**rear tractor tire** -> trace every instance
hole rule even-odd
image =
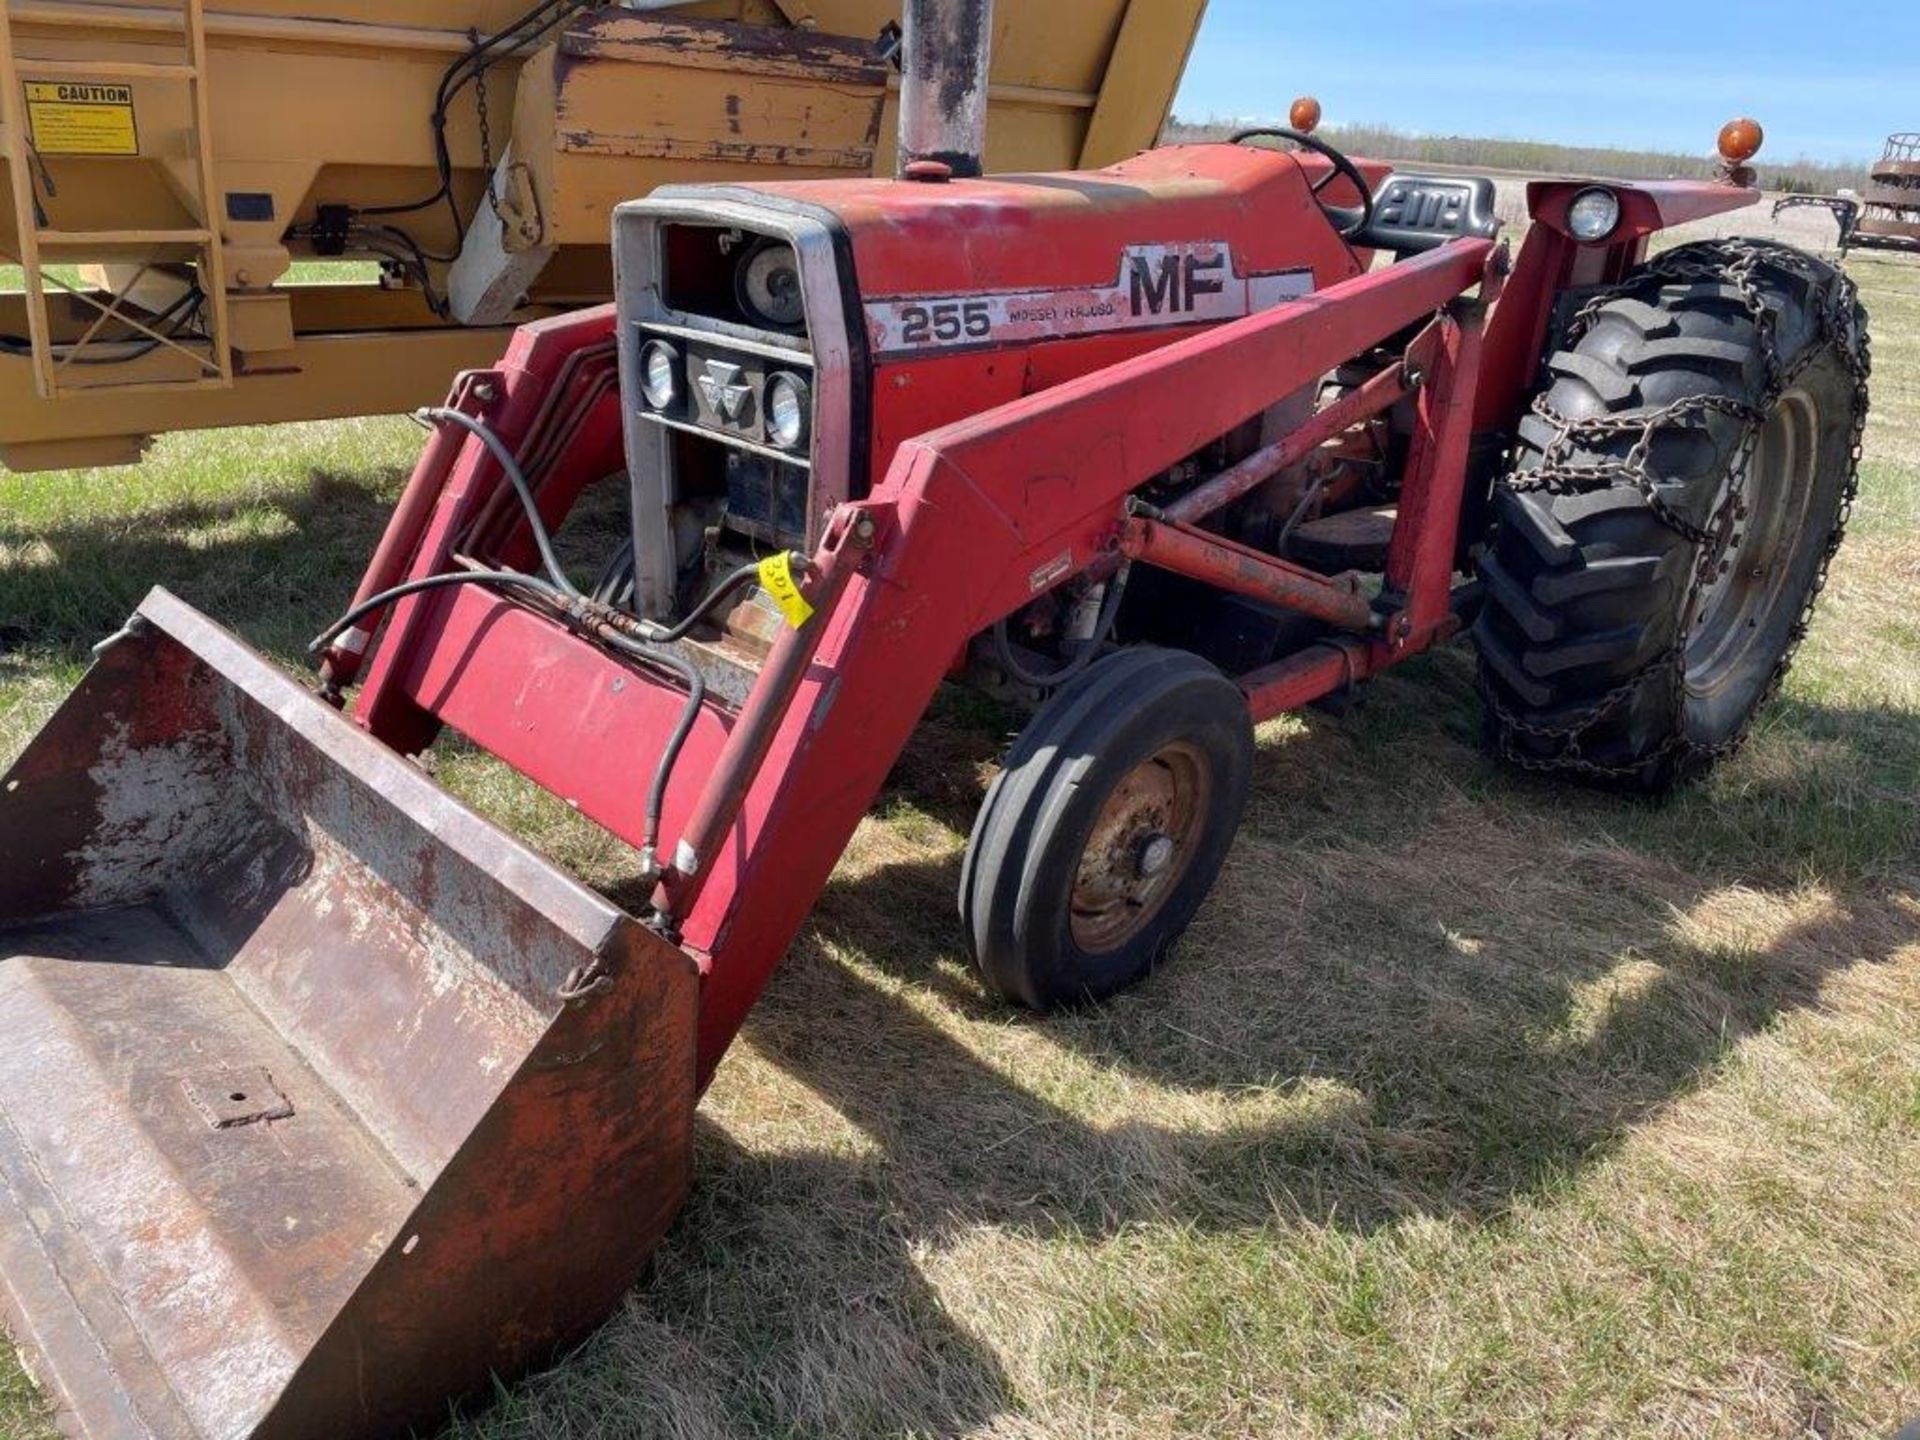
[[[1487,602],[1475,627],[1490,748],[1505,761],[1651,794],[1699,777],[1739,746],[1786,672],[1854,500],[1870,364],[1865,319],[1851,281],[1828,263],[1775,244],[1735,239],[1669,251],[1580,313],[1566,346],[1548,360],[1540,394],[1519,426],[1513,466],[1496,491],[1496,532],[1480,566]]]
[[[974,957],[986,983],[1003,998],[1039,1011],[1107,999],[1146,977],[1188,926],[1219,875],[1247,804],[1254,752],[1251,717],[1240,689],[1205,660],[1186,652],[1142,647],[1106,656],[1052,697],[1023,732],[984,802],[969,844],[961,880],[960,911]]]

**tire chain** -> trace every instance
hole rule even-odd
[[[1759,406],[1713,396],[1687,397],[1651,413],[1577,420],[1559,414],[1541,393],[1531,410],[1556,430],[1537,466],[1500,482],[1510,493],[1582,494],[1626,484],[1638,489],[1655,518],[1700,550],[1675,644],[1633,676],[1572,716],[1547,725],[1528,721],[1501,704],[1483,662],[1478,683],[1484,703],[1500,725],[1497,757],[1526,771],[1572,775],[1603,782],[1647,777],[1671,756],[1709,767],[1743,748],[1757,716],[1777,695],[1807,630],[1857,500],[1870,393],[1871,339],[1859,319],[1857,287],[1850,277],[1786,245],[1749,238],[1691,244],[1656,258],[1627,280],[1598,294],[1574,315],[1561,348],[1572,348],[1598,324],[1608,304],[1649,289],[1704,281],[1735,286],[1753,320],[1767,383]],[[1783,396],[1829,346],[1839,350],[1855,388],[1855,422],[1840,508],[1799,617],[1757,703],[1731,737],[1710,747],[1689,740],[1680,724],[1655,751],[1629,764],[1602,764],[1581,754],[1582,738],[1658,678],[1684,686],[1687,636],[1702,596],[1726,563],[1715,539],[1724,535],[1730,548],[1742,538],[1735,528],[1747,515],[1745,488],[1761,434]],[[1698,424],[1714,413],[1739,419],[1744,429],[1732,459],[1726,497],[1704,527],[1695,524],[1669,506],[1646,468],[1656,436],[1667,427]],[[1783,365],[1777,342],[1777,320],[1755,275],[1764,263],[1791,270],[1824,295],[1818,340],[1809,343],[1794,366]],[[1569,458],[1576,444],[1596,447],[1623,436],[1638,436],[1624,460],[1577,464]],[[1526,754],[1515,749],[1517,735],[1559,747],[1553,755]]]

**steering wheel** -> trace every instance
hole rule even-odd
[[[1243,144],[1252,139],[1270,137],[1288,140],[1329,160],[1334,168],[1310,188],[1317,201],[1336,178],[1348,178],[1361,198],[1363,206],[1357,211],[1322,203],[1321,207],[1343,240],[1354,240],[1370,226],[1374,215],[1375,199],[1369,182],[1349,158],[1333,146],[1305,132],[1285,127],[1246,129],[1234,135],[1231,144]]]

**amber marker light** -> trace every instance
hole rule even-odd
[[[1323,110],[1320,102],[1314,97],[1309,95],[1300,97],[1293,101],[1288,115],[1291,128],[1303,134],[1311,134],[1320,126],[1323,116]]]
[[[1729,122],[1720,132],[1718,142],[1719,154],[1732,166],[1743,166],[1753,160],[1763,147],[1765,137],[1763,128],[1756,120],[1742,117]]]

